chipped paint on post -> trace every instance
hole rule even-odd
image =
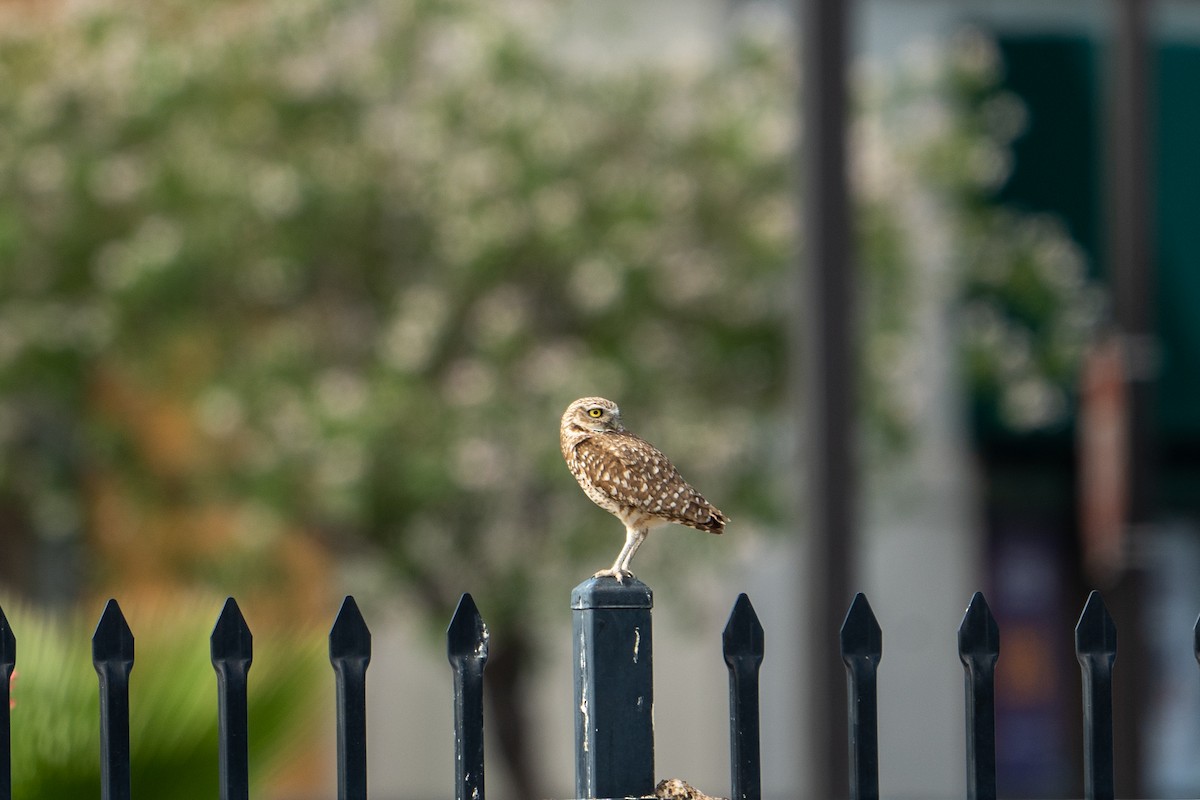
[[[582,740],[580,744],[581,748],[584,753],[588,752],[590,739],[590,720],[588,712],[588,693],[585,685],[582,692],[582,697],[579,704],[579,709],[582,719]],[[587,666],[586,651],[584,634],[580,632],[577,645],[579,653],[579,675],[587,675]],[[577,677],[576,685],[579,686]]]

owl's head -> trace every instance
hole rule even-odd
[[[562,430],[572,429],[595,433],[624,430],[620,418],[620,411],[617,405],[611,401],[600,397],[587,397],[576,400],[569,405],[562,419]]]

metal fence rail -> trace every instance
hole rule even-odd
[[[638,797],[654,793],[651,589],[635,579],[622,584],[605,577],[584,582],[572,594],[576,673],[576,731],[577,795],[582,798]],[[483,675],[488,655],[488,629],[472,597],[464,593],[447,630],[447,653],[452,670],[456,800],[485,800]],[[982,594],[973,595],[958,631],[959,655],[965,674],[966,793],[969,800],[995,800],[996,790],[994,675],[1000,651],[999,629]],[[1082,673],[1085,797],[1092,800],[1113,799],[1112,672],[1116,654],[1116,628],[1098,592],[1091,593],[1075,628],[1075,647]],[[864,594],[855,596],[841,628],[841,654],[847,670],[851,798],[867,800],[879,797],[877,673],[883,653],[881,628]],[[761,800],[758,675],[764,655],[764,632],[747,594],[738,597],[723,633],[723,656],[729,672],[730,698],[731,797],[737,800]],[[253,637],[236,602],[230,597],[221,611],[211,636],[211,659],[217,678],[220,792],[222,800],[245,800],[249,795],[247,708],[248,675],[253,656]],[[328,646],[336,683],[338,797],[342,800],[365,800],[367,794],[365,674],[371,657],[371,635],[352,596],[346,598],[332,627]],[[108,601],[91,640],[100,696],[101,797],[105,800],[126,800],[130,797],[129,680],[134,661],[134,638],[116,601]],[[12,800],[10,681],[16,662],[16,637],[0,608],[0,800]],[[1200,662],[1200,619],[1193,631],[1195,655]]]

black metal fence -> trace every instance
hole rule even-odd
[[[585,581],[572,594],[575,683],[576,798],[622,798],[648,796],[654,792],[653,697],[651,614],[652,593],[645,583],[604,578]],[[463,595],[447,630],[447,652],[453,675],[456,800],[484,800],[483,675],[488,655],[488,629],[470,594]],[[1094,800],[1113,799],[1112,671],[1116,653],[1116,629],[1099,593],[1091,593],[1075,628],[1075,650],[1082,670],[1085,797]],[[967,798],[977,800],[996,798],[994,673],[1001,646],[998,627],[982,594],[974,594],[958,631],[959,655],[965,669]],[[739,595],[722,636],[730,683],[731,798],[757,800],[761,797],[758,676],[764,653],[764,632],[747,595]],[[338,797],[342,800],[365,800],[367,792],[365,679],[371,655],[371,635],[352,596],[346,598],[330,632],[329,650],[336,681]],[[841,654],[847,670],[852,799],[873,800],[879,797],[876,676],[882,653],[882,632],[865,595],[855,596],[841,629]],[[235,600],[228,599],[211,635],[211,659],[217,676],[220,796],[223,800],[248,800],[247,678],[253,655],[252,635]],[[108,601],[93,636],[93,662],[99,678],[102,800],[128,800],[130,796],[129,681],[134,659],[134,638],[115,599]],[[16,662],[16,640],[6,617],[0,614],[0,800],[12,800],[9,682]],[[1200,620],[1194,630],[1196,658],[1200,661]]]

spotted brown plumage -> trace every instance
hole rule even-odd
[[[727,517],[684,480],[670,460],[651,444],[624,429],[618,406],[611,401],[597,397],[585,397],[570,404],[563,415],[560,428],[560,446],[568,467],[588,497],[600,507],[618,517],[626,527],[626,542],[611,568],[596,573],[596,577],[610,575],[621,581],[631,575],[629,563],[651,528],[668,523],[677,523],[700,530],[719,534],[724,531]]]

